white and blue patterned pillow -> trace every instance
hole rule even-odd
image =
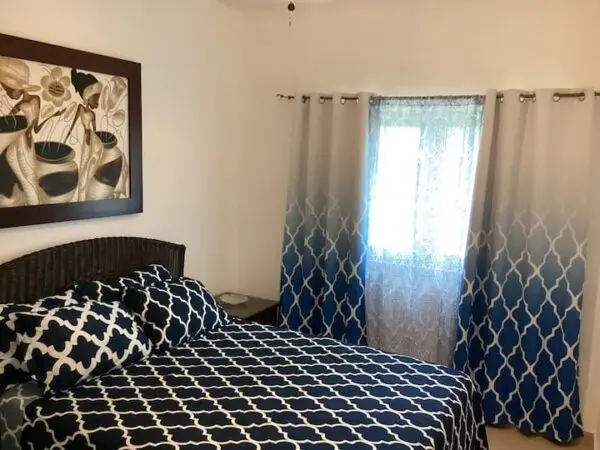
[[[153,264],[133,272],[126,276],[112,278],[104,280],[99,280],[84,282],[77,285],[74,288],[79,295],[86,300],[93,300],[105,303],[111,303],[115,301],[122,301],[126,289],[130,287],[149,286],[154,283],[170,279],[171,275],[168,269],[159,264]]]
[[[218,304],[210,293],[201,282],[190,278],[183,277],[160,282],[144,288],[136,287],[128,289],[124,298],[124,302],[133,312],[152,342],[154,348],[158,350],[175,347],[189,340],[193,340],[205,332],[217,329],[229,322],[229,316]]]
[[[22,366],[20,358],[23,348],[17,334],[14,330],[11,322],[10,315],[19,312],[25,312],[44,313],[54,308],[79,304],[82,300],[72,289],[61,294],[39,300],[32,304],[0,304],[0,396],[6,390],[16,385],[26,382],[29,378],[29,376]]]
[[[171,278],[171,274],[169,270],[164,266],[160,264],[152,264],[147,266],[142,269],[132,272],[128,277],[132,279],[145,286],[147,286],[156,282],[163,281]]]
[[[63,391],[94,377],[99,376],[112,370],[143,359],[150,354],[151,344],[125,306],[118,302],[107,304],[94,301],[87,301],[75,305],[51,309],[46,312],[18,312],[10,315],[9,326],[18,335],[22,348],[21,360],[22,366],[38,383],[45,394]]]

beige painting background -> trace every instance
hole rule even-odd
[[[114,199],[129,197],[128,87],[127,80],[121,77],[0,56],[0,207],[8,207]]]

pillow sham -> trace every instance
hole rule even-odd
[[[187,277],[182,277],[156,283],[145,288],[137,287],[127,289],[124,302],[134,313],[156,350],[171,348],[193,339],[205,332],[219,328],[229,322],[229,316],[218,304],[210,293],[201,282]]]
[[[29,376],[22,366],[20,356],[22,349],[18,335],[12,328],[10,315],[19,312],[46,312],[51,309],[66,306],[78,305],[82,300],[72,289],[61,294],[41,299],[32,304],[4,304],[0,305],[0,396],[6,390],[16,385],[23,383],[29,379]]]
[[[18,355],[18,348],[19,342],[16,333],[7,326],[4,320],[0,320],[0,395],[12,387],[26,381],[28,376],[21,368],[21,364]]]
[[[40,385],[44,394],[55,393],[68,389],[90,379],[144,358],[150,354],[151,344],[124,305],[118,302],[108,304],[97,302],[92,300],[75,305],[51,309],[46,312],[20,312],[12,314],[8,326],[18,335],[22,348],[21,362],[24,369]]]
[[[164,281],[170,279],[172,276],[169,270],[164,266],[160,264],[151,264],[139,270],[137,270],[128,275],[128,279],[129,278],[135,281],[144,286],[148,286],[156,282]]]
[[[105,303],[111,303],[115,301],[121,301],[126,289],[130,287],[141,286],[149,286],[153,283],[166,280],[171,278],[171,274],[167,268],[159,264],[153,264],[135,271],[126,276],[110,278],[105,280],[99,280],[84,282],[79,284],[74,287],[75,291],[85,300],[93,300]]]

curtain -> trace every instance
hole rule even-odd
[[[361,93],[358,101],[346,100],[335,94],[332,100],[324,101],[318,94],[307,97],[297,96],[294,102],[294,121],[292,135],[291,162],[281,275],[281,312],[282,326],[309,334],[331,337],[349,343],[366,344],[364,292],[367,218],[365,212],[366,199],[365,191],[368,160],[366,151],[369,96]]]
[[[463,287],[459,310],[459,322],[454,366],[472,376],[481,390],[486,422],[494,424],[513,424],[526,433],[542,433],[554,441],[567,442],[582,435],[578,388],[578,366],[580,315],[586,263],[586,248],[589,219],[591,171],[598,166],[592,154],[598,122],[599,103],[592,90],[566,99],[555,96],[554,91],[540,90],[530,99],[515,91],[506,92],[497,100],[495,91],[488,96],[481,152],[478,164]]]
[[[369,147],[375,158],[370,177],[368,253],[366,271],[366,301],[368,345],[390,352],[412,356],[423,360],[450,365],[454,349],[458,304],[463,276],[464,259],[476,162],[480,141],[484,97],[461,97],[409,99],[378,98],[371,107]]]

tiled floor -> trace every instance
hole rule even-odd
[[[566,446],[560,446],[552,443],[541,437],[526,437],[513,428],[508,428],[488,427],[488,437],[490,446],[490,450],[558,450],[562,449],[575,450],[593,450],[593,436],[587,435],[578,441]]]

